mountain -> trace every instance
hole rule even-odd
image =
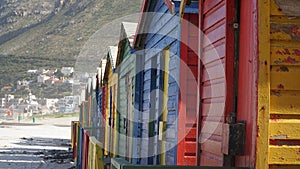
[[[142,0],[0,0],[0,68],[0,87],[26,78],[26,71],[29,69],[46,68],[59,68],[63,66],[75,66],[82,49],[85,45],[97,31],[114,20],[131,14],[135,14],[139,13],[142,4]],[[105,42],[98,42],[105,47]],[[98,62],[98,60],[91,60],[92,63]],[[137,17],[135,17],[132,21],[137,21]],[[93,59],[97,59],[94,55]]]

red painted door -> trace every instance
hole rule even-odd
[[[233,29],[234,11],[234,0],[201,0],[199,6],[200,10],[200,27],[201,31],[200,48],[201,67],[199,70],[200,78],[200,103],[199,138],[199,161],[201,166],[223,166],[224,162],[224,157],[222,151],[222,145],[223,125],[225,122],[225,118],[233,109],[233,91],[234,41]]]
[[[197,151],[197,138],[196,140],[197,134],[197,100],[198,66],[198,58],[199,32],[199,23],[198,14],[185,14],[182,23],[182,30],[180,58],[181,59],[180,68],[180,97],[179,104],[178,137],[177,160],[177,165],[193,166],[197,166],[197,157],[196,159]]]

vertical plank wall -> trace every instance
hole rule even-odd
[[[181,24],[181,44],[180,57],[181,61],[180,68],[180,94],[178,118],[178,144],[177,163],[178,165],[193,166],[197,166],[197,138],[196,140],[197,134],[197,96],[198,72],[198,51],[199,33],[198,29],[199,23],[199,14],[185,14],[183,20]]]
[[[161,52],[168,47],[170,48],[170,61],[173,65],[170,64],[170,76],[179,77],[179,69],[176,65],[179,65],[178,58],[178,44],[175,38],[178,34],[178,17],[171,14],[168,8],[162,0],[158,0],[153,10],[153,11],[157,12],[149,19],[148,28],[149,33],[146,38],[145,54],[144,58],[143,93],[143,103],[142,116],[143,122],[141,131],[141,136],[143,140],[141,144],[141,157],[145,157],[140,160],[140,164],[158,164],[160,163],[158,154],[161,152],[161,145],[158,139],[158,132],[160,116],[159,107],[164,107],[159,104],[160,97],[159,90],[162,89],[162,74],[158,67],[163,65],[160,62]],[[176,133],[176,113],[178,102],[178,87],[176,84],[176,79],[170,77],[169,86],[168,117],[169,124],[166,125],[171,131],[168,133]],[[176,152],[175,148],[177,140],[176,136],[173,134],[167,134],[166,139],[166,144],[167,150],[165,163],[171,165],[176,164]],[[150,136],[152,140],[148,140]]]
[[[233,22],[234,16],[234,1],[218,0],[202,0],[200,7],[200,26],[203,36],[201,40],[201,52],[200,54],[202,66],[200,70],[201,83],[200,96],[201,101],[200,113],[202,121],[200,133],[201,152],[200,153],[200,165],[205,166],[223,166],[224,160],[222,150],[222,135],[223,129],[222,127],[225,121],[225,116],[232,111],[233,105],[233,72],[234,46],[233,27],[229,24]]]
[[[123,56],[121,63],[118,68],[119,76],[119,86],[118,91],[119,89],[118,100],[118,111],[119,116],[117,120],[119,120],[119,131],[118,150],[119,148],[118,154],[121,158],[122,157],[130,158],[131,156],[130,151],[131,153],[131,149],[128,145],[128,142],[130,142],[132,136],[133,138],[132,131],[131,126],[133,126],[129,124],[133,123],[132,118],[129,118],[129,115],[132,114],[133,108],[133,104],[134,95],[131,91],[135,91],[135,83],[131,83],[130,88],[131,86],[131,90],[129,90],[128,78],[129,79],[130,78],[132,82],[135,82],[135,66],[136,64],[135,59],[136,59],[135,55],[131,55],[130,50],[131,50],[127,40],[122,43],[125,43],[122,52],[122,58]],[[133,99],[129,100],[129,95]]]

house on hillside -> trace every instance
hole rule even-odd
[[[65,76],[69,76],[74,72],[74,68],[72,67],[62,67],[61,71]]]
[[[40,83],[44,83],[51,78],[52,77],[50,77],[46,75],[40,75],[38,76],[37,77],[37,82]]]

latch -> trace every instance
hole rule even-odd
[[[225,123],[223,126],[223,131],[222,150],[223,154],[228,155],[234,156],[239,155],[244,155],[245,146],[246,126],[246,122],[244,121],[238,121],[234,123]]]

